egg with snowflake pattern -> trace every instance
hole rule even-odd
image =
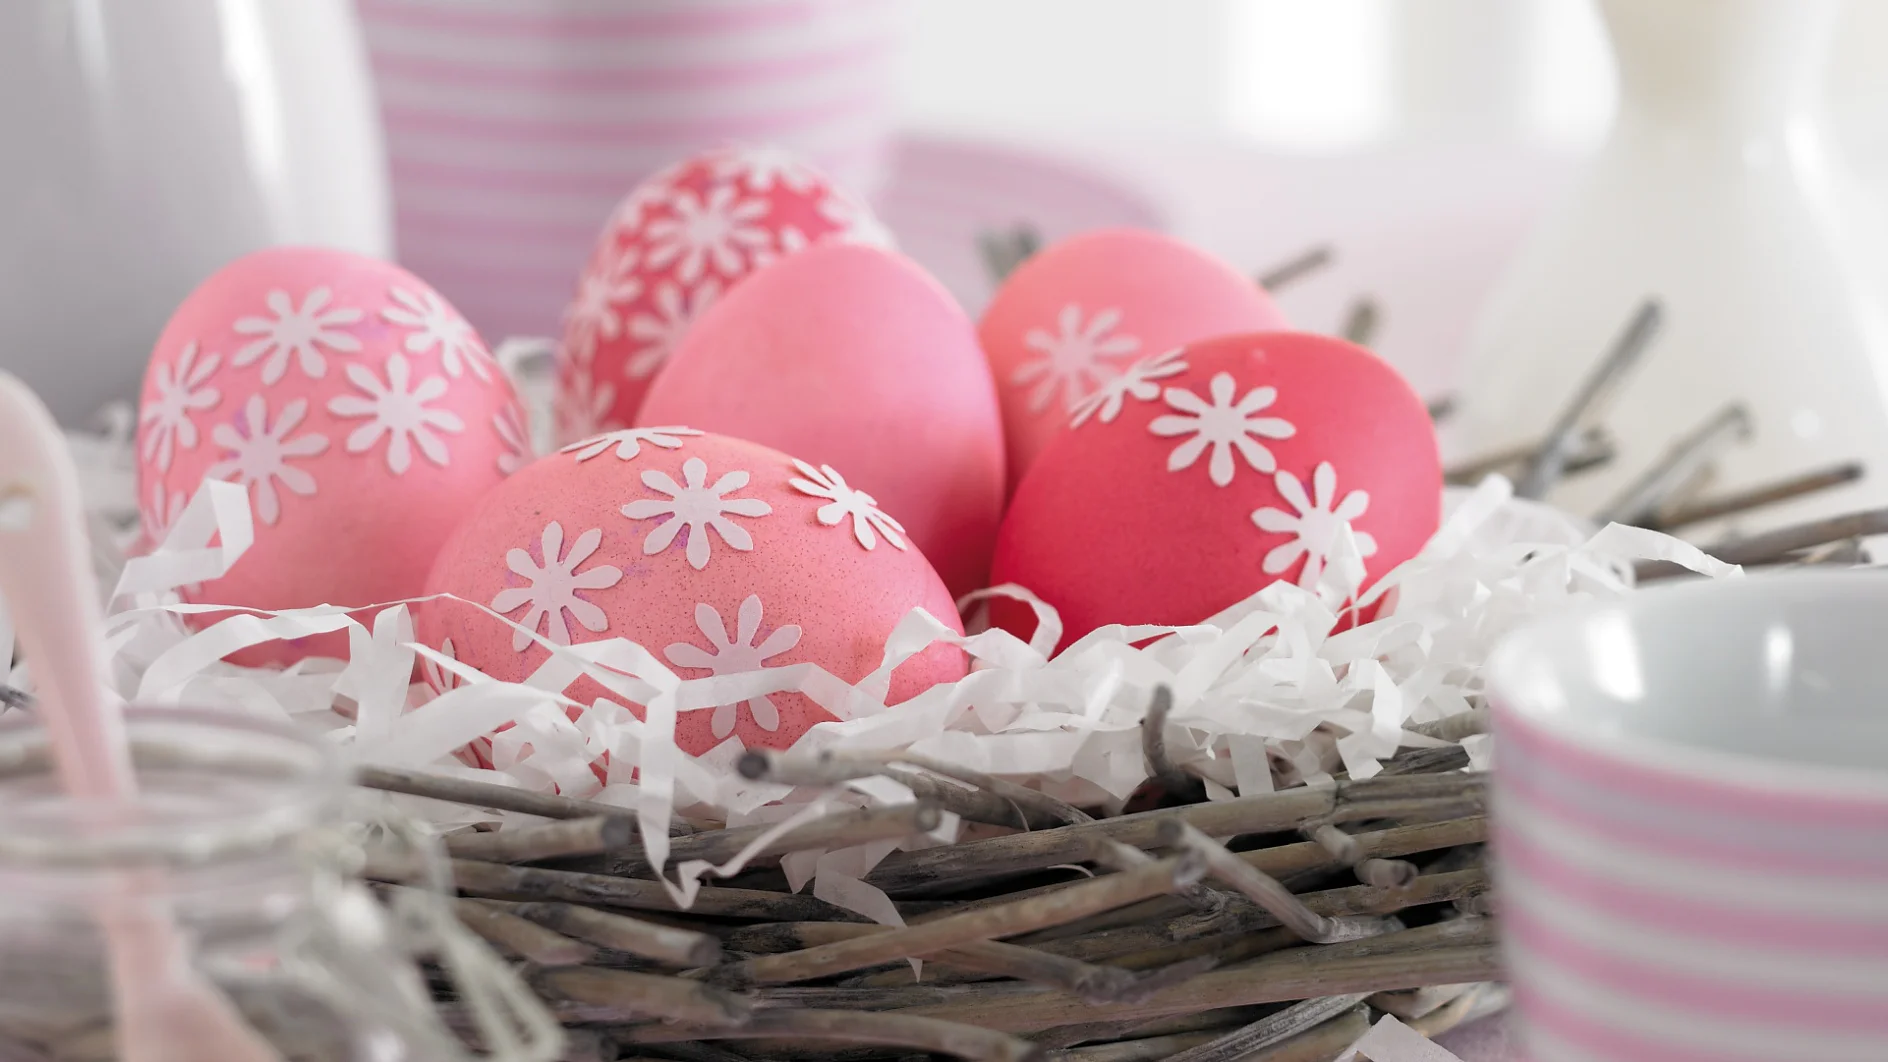
[[[1218,335],[1288,327],[1284,317],[1256,281],[1216,257],[1171,236],[1147,230],[1111,229],[1081,234],[1059,242],[1030,257],[1005,279],[985,310],[977,330],[998,384],[1007,443],[1008,481],[1012,491],[1043,448],[1065,428],[1077,404],[1137,360],[1192,341]]]
[[[161,542],[204,479],[232,480],[248,490],[255,542],[224,577],[187,589],[192,601],[263,609],[369,605],[417,595],[433,558],[469,503],[528,460],[526,419],[515,392],[473,328],[430,285],[391,263],[337,250],[289,247],[261,251],[237,259],[201,283],[172,314],[151,355],[140,403],[137,448],[142,537],[147,548]],[[233,658],[244,664],[286,663],[310,655],[345,656],[345,634],[262,645]]]
[[[716,304],[690,332],[646,398],[639,424],[683,423],[760,442],[814,461],[838,465],[905,527],[955,594],[983,587],[1003,499],[1003,443],[994,385],[968,318],[942,286],[908,258],[874,247],[833,243],[804,251],[756,273]]]
[[[495,678],[522,682],[550,656],[522,627],[557,645],[625,637],[646,648],[686,680],[814,664],[853,684],[879,668],[888,636],[912,608],[920,607],[961,633],[951,595],[902,526],[833,467],[805,462],[758,444],[683,427],[657,426],[616,431],[574,444],[527,467],[478,502],[435,562],[427,592],[455,595],[424,606],[418,617],[422,640]],[[682,711],[675,734],[679,747],[696,756],[734,737],[745,747],[786,748],[829,714],[802,692],[773,692]],[[891,703],[967,673],[963,651],[939,643],[900,665],[890,677]],[[568,694],[584,705],[612,694],[585,677]],[[519,625],[497,621],[485,608]]]
[[[1213,338],[1141,359],[1078,404],[1069,430],[1050,442],[1017,489],[999,536],[992,581],[1020,583],[1058,609],[1065,624],[1064,645],[1106,623],[1186,625],[1200,622],[1282,578],[1314,589],[1348,525],[1368,583],[1418,553],[1438,527],[1443,485],[1436,436],[1425,405],[1395,369],[1369,351],[1338,339],[1305,333],[1267,332]],[[993,618],[1020,633],[1028,620],[1007,608]]]
[[[602,230],[565,314],[556,359],[555,420],[562,443],[633,423],[647,390],[695,319],[743,277],[784,256],[822,242],[840,241],[890,245],[890,235],[864,206],[794,155],[784,149],[729,146],[698,154],[645,180],[622,200]]]

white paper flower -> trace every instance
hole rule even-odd
[[[570,440],[586,439],[619,426],[612,413],[616,394],[613,384],[597,382],[590,365],[571,363],[560,377],[553,401],[553,412],[559,439]]]
[[[1293,540],[1269,550],[1262,562],[1264,572],[1275,575],[1286,571],[1302,555],[1307,559],[1297,584],[1308,589],[1316,586],[1326,559],[1331,555],[1341,527],[1364,516],[1370,502],[1366,490],[1350,490],[1336,505],[1337,475],[1331,463],[1322,461],[1313,472],[1314,497],[1307,497],[1302,481],[1286,470],[1276,472],[1276,488],[1296,512],[1290,513],[1272,507],[1263,507],[1250,514],[1254,524],[1266,532],[1293,534]],[[1378,547],[1370,533],[1352,530],[1359,556],[1369,557],[1376,554]]]
[[[154,462],[159,471],[169,471],[176,448],[190,449],[196,447],[199,437],[192,413],[214,407],[221,399],[220,390],[202,385],[219,367],[220,355],[210,354],[197,363],[198,345],[193,341],[185,344],[173,364],[157,363],[152,373],[157,395],[143,405],[139,419],[147,428],[142,441],[143,460]]]
[[[355,429],[344,442],[348,453],[359,453],[371,449],[383,435],[388,435],[387,466],[395,475],[404,474],[411,465],[411,450],[414,445],[435,465],[447,466],[450,456],[446,444],[434,431],[457,433],[464,430],[463,420],[452,411],[427,408],[427,404],[441,397],[449,388],[445,377],[429,376],[411,388],[411,368],[405,356],[396,352],[386,359],[388,378],[385,386],[364,364],[347,365],[347,378],[366,395],[340,395],[330,400],[327,407],[332,415],[349,418],[370,418],[369,422]]]
[[[399,306],[383,308],[381,315],[386,321],[412,329],[405,338],[404,348],[408,353],[423,354],[438,346],[442,368],[450,377],[459,378],[468,367],[479,380],[491,380],[492,359],[473,327],[435,292],[425,288],[417,295],[397,287],[389,289],[389,296]]]
[[[747,673],[763,669],[767,660],[793,649],[801,640],[802,630],[798,625],[786,625],[777,628],[757,645],[753,643],[763,618],[763,607],[758,595],[748,595],[739,606],[737,631],[731,639],[719,612],[704,602],[696,605],[697,626],[712,646],[712,653],[690,643],[673,643],[666,648],[665,656],[675,666],[710,670],[716,676]],[[779,728],[779,713],[769,697],[764,695],[745,702],[757,725],[771,733]],[[718,739],[726,738],[738,724],[739,705],[717,705],[712,721],[713,734]]]
[[[1231,483],[1235,471],[1231,452],[1236,448],[1253,469],[1268,473],[1277,469],[1276,459],[1269,449],[1253,438],[1286,439],[1295,435],[1295,426],[1280,418],[1254,416],[1273,405],[1278,396],[1275,387],[1256,387],[1234,402],[1236,383],[1231,373],[1219,372],[1209,382],[1210,405],[1189,389],[1169,387],[1163,393],[1168,406],[1182,412],[1156,417],[1148,426],[1153,434],[1165,437],[1192,435],[1171,452],[1167,467],[1170,472],[1189,468],[1210,445],[1212,453],[1209,463],[1210,481],[1222,487]]]
[[[538,631],[542,620],[544,635],[556,644],[570,645],[570,633],[565,612],[592,633],[604,631],[608,625],[607,615],[595,604],[577,595],[578,590],[603,590],[618,584],[623,574],[616,566],[600,565],[581,572],[576,569],[598,549],[603,533],[599,527],[586,530],[571,544],[568,554],[563,553],[563,528],[556,520],[545,525],[540,538],[542,564],[538,563],[525,548],[512,548],[506,555],[507,567],[530,584],[505,588],[492,599],[491,608],[498,613],[510,613],[522,607],[530,606],[519,624],[531,631]],[[523,652],[532,642],[525,630],[514,631],[514,650]]]
[[[711,188],[704,199],[687,190],[678,191],[671,202],[674,215],[647,223],[646,233],[651,245],[647,262],[654,268],[664,268],[675,262],[677,276],[683,283],[694,284],[708,267],[727,277],[739,276],[747,266],[747,258],[753,251],[767,247],[772,239],[767,229],[754,224],[768,214],[768,202],[760,199],[738,199],[734,185],[721,185]]]
[[[181,491],[169,495],[163,482],[159,480],[153,484],[148,500],[140,503],[140,516],[147,541],[153,546],[162,544],[187,507],[190,500],[189,496]]]
[[[464,682],[459,675],[449,670],[429,657],[421,657],[420,664],[422,675],[427,685],[436,695],[445,693],[460,687]],[[445,638],[437,649],[440,654],[452,660],[458,660],[452,638]]]
[[[508,403],[492,416],[492,426],[504,447],[495,461],[502,475],[510,476],[531,461],[533,455],[524,410],[518,402]]]
[[[1032,387],[1027,404],[1033,414],[1048,408],[1060,390],[1065,409],[1072,412],[1082,398],[1117,373],[1103,361],[1139,350],[1141,340],[1128,334],[1112,334],[1123,318],[1120,309],[1106,308],[1084,323],[1080,305],[1068,304],[1058,313],[1057,333],[1032,328],[1024,337],[1025,346],[1043,355],[1019,365],[1009,380],[1016,387]]]
[[[1100,387],[1086,396],[1074,406],[1071,427],[1079,426],[1093,416],[1102,423],[1110,423],[1120,415],[1126,398],[1131,397],[1141,401],[1153,401],[1159,398],[1162,388],[1156,381],[1168,378],[1185,371],[1188,367],[1183,348],[1175,348],[1134,363],[1126,371],[1103,382]]]
[[[721,290],[718,281],[710,277],[686,292],[677,284],[665,281],[657,285],[652,300],[652,312],[636,314],[628,323],[629,335],[644,343],[627,362],[624,371],[632,379],[648,378],[664,365],[690,327],[717,299]]]
[[[743,180],[751,191],[764,193],[772,191],[777,185],[801,194],[811,192],[820,181],[819,174],[792,152],[778,147],[734,148],[725,152],[713,163],[712,172],[721,179]]]
[[[751,477],[745,470],[730,471],[708,486],[706,462],[699,458],[690,458],[683,464],[684,484],[678,484],[667,474],[657,470],[645,470],[640,477],[647,487],[669,496],[666,500],[643,499],[629,503],[620,510],[625,516],[638,520],[669,516],[649,533],[644,543],[644,554],[656,554],[666,549],[685,526],[689,532],[686,548],[687,561],[698,570],[705,568],[710,558],[709,528],[731,548],[749,552],[754,546],[749,533],[722,514],[759,518],[773,511],[765,500],[749,498],[729,498],[724,496],[747,486]]]
[[[664,449],[679,449],[683,444],[683,436],[702,436],[702,431],[680,426],[662,426],[658,427],[623,429],[586,438],[562,448],[561,453],[574,453],[579,463],[601,455],[614,447],[618,458],[627,461],[639,456],[643,442]]]
[[[640,259],[634,249],[616,256],[604,269],[585,272],[579,283],[578,292],[564,314],[565,336],[570,356],[584,363],[593,358],[599,340],[613,340],[622,334],[623,322],[619,313],[619,305],[635,299],[642,293],[643,284],[633,275]]]
[[[330,445],[327,436],[311,433],[290,438],[290,433],[304,421],[309,406],[305,399],[297,398],[284,405],[273,427],[268,422],[267,402],[261,393],[250,396],[235,422],[216,425],[212,432],[212,440],[227,451],[225,459],[206,470],[206,478],[230,480],[254,488],[257,516],[271,527],[279,521],[281,513],[276,483],[293,493],[308,497],[316,493],[317,483],[311,474],[290,464],[290,459],[311,457],[324,453]]]
[[[828,464],[816,468],[800,459],[793,459],[793,465],[806,477],[789,479],[790,486],[801,492],[816,497],[829,499],[831,503],[818,508],[816,516],[821,524],[832,526],[851,516],[853,534],[863,547],[869,550],[876,548],[877,535],[882,535],[896,549],[905,550],[904,529],[898,522],[878,509],[876,500],[869,494],[850,487],[839,473]]]
[[[894,247],[896,242],[891,232],[865,204],[835,190],[820,198],[816,209],[821,216],[837,227],[837,238],[844,242],[890,249]]]
[[[359,308],[337,306],[327,309],[333,297],[330,289],[324,286],[311,289],[298,309],[287,292],[273,289],[264,300],[273,317],[246,316],[237,320],[232,328],[238,333],[262,337],[236,351],[231,364],[243,368],[266,356],[261,373],[263,383],[270,386],[282,380],[292,357],[309,378],[324,378],[328,365],[322,347],[345,354],[362,350],[360,340],[349,332],[337,330],[338,326],[357,324],[364,318]]]

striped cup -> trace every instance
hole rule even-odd
[[[1888,579],[1860,572],[1746,578],[1660,589],[1537,623],[1505,641],[1489,664],[1489,695],[1496,721],[1494,852],[1508,967],[1532,1062],[1878,1062],[1888,1059],[1888,654],[1882,651]]]
[[[696,151],[729,143],[790,149],[862,197],[875,193],[887,151],[902,0],[358,0],[386,128],[400,260],[443,292],[486,336],[552,335],[593,244],[615,204],[645,176]]]

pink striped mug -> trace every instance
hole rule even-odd
[[[1489,663],[1489,697],[1496,718],[1494,855],[1507,964],[1532,1062],[1879,1062],[1888,1058],[1888,654],[1880,648],[1888,607],[1888,580],[1865,573],[1819,573],[1747,578],[1662,588],[1537,623],[1507,639]]]

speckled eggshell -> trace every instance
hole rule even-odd
[[[1218,258],[1173,237],[1147,230],[1099,230],[1065,239],[1029,258],[1006,279],[987,306],[977,331],[998,383],[1006,436],[1011,490],[1050,440],[1064,431],[1082,399],[1135,361],[1210,336],[1289,327],[1284,317],[1258,283]]]
[[[1003,440],[993,382],[969,320],[946,291],[909,259],[877,248],[833,243],[798,253],[752,276],[709,310],[690,332],[645,401],[639,424],[687,424],[747,439],[839,468],[905,526],[951,590],[959,594],[983,586],[1003,499]]]
[[[866,207],[832,185],[827,178],[784,149],[723,147],[694,156],[645,180],[621,202],[601,232],[565,315],[556,361],[555,416],[560,443],[632,424],[648,389],[693,321],[739,280],[783,256],[826,241],[850,241],[890,246],[890,236]]]
[[[640,643],[686,678],[811,662],[852,683],[867,677],[881,662],[886,638],[911,608],[920,606],[960,631],[952,599],[923,555],[829,469],[800,466],[780,451],[734,438],[672,428],[621,431],[538,460],[482,499],[437,559],[427,590],[478,602],[563,644],[621,637]],[[828,714],[805,695],[781,692],[763,700],[683,713],[678,720],[677,745],[698,756],[733,734],[747,747],[785,748]],[[459,601],[440,601],[420,612],[420,637],[497,679],[522,680],[544,662],[549,651]],[[897,702],[966,673],[967,659],[956,647],[936,645],[897,668],[890,695]],[[610,694],[586,678],[572,687],[571,697],[585,703]],[[674,523],[677,492],[704,523]]]
[[[341,251],[280,247],[240,257],[203,282],[175,311],[154,348],[141,397],[138,437],[140,505],[145,543],[159,542],[204,479],[226,479],[247,486],[255,523],[255,543],[226,576],[186,591],[189,600],[267,609],[378,603],[418,595],[434,556],[470,504],[528,459],[524,415],[512,387],[472,327],[430,286],[394,264]],[[246,664],[285,663],[309,655],[346,655],[344,634],[257,647],[236,658]]]
[[[1439,525],[1442,479],[1436,437],[1424,404],[1393,367],[1363,348],[1327,336],[1273,331],[1215,338],[1141,361],[1108,389],[1081,422],[1050,443],[1018,488],[999,537],[992,581],[1021,583],[1056,607],[1067,625],[1064,644],[1109,623],[1189,624],[1201,621],[1283,577],[1311,586],[1338,534],[1333,512],[1351,522],[1371,582],[1419,551]],[[1021,625],[1018,613],[1005,609],[994,617],[1012,630]]]

